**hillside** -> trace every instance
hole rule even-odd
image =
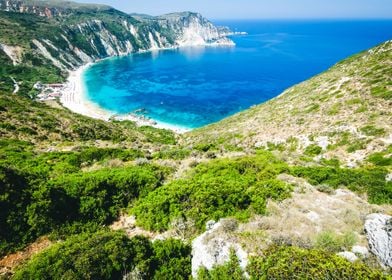
[[[185,137],[185,144],[191,145],[209,144],[217,150],[234,147],[244,151],[264,147],[287,154],[287,159],[291,162],[311,161],[325,159],[338,159],[343,164],[351,167],[365,164],[368,157],[377,153],[389,155],[392,142],[392,77],[390,71],[392,60],[392,40],[369,50],[340,62],[324,73],[286,90],[279,97],[228,118],[222,121],[194,131]]]
[[[342,61],[323,73],[289,89],[276,98],[217,123],[182,135],[150,127],[137,127],[133,122],[101,121],[75,114],[64,108],[56,101],[41,103],[28,98],[37,93],[33,86],[36,82],[61,82],[66,78],[69,70],[96,59],[169,45],[176,46],[201,39],[204,43],[221,38],[229,30],[215,27],[197,13],[176,13],[159,17],[123,13],[107,6],[87,5],[56,1],[0,1],[0,101],[0,279],[193,279],[254,279],[391,279],[392,255],[392,180],[392,77],[390,73],[392,58],[392,41],[387,42]],[[15,79],[20,89],[14,94]]]

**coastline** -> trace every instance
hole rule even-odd
[[[79,114],[93,118],[108,121],[112,120],[123,121],[130,121],[135,122],[137,126],[151,126],[157,128],[171,130],[179,134],[181,134],[190,131],[191,129],[186,128],[167,123],[161,122],[157,120],[150,119],[130,113],[131,114],[119,114],[103,109],[87,98],[83,80],[83,72],[94,63],[88,63],[73,71],[69,71],[69,76],[62,91],[60,101],[63,107],[67,108],[73,112]]]
[[[153,119],[148,119],[142,116],[139,116],[132,113],[126,114],[118,114],[102,108],[87,98],[83,80],[83,74],[85,70],[98,61],[94,61],[86,64],[73,71],[69,71],[69,75],[61,94],[60,101],[63,107],[67,108],[73,112],[89,117],[106,121],[114,120],[121,121],[132,121],[138,126],[150,126],[161,129],[167,129],[179,134],[185,133],[191,131],[192,129],[183,127]],[[190,44],[184,43],[177,46],[162,48],[154,48],[147,50],[142,50],[136,53],[141,53],[150,52],[188,47],[217,47],[221,46],[226,47],[236,46],[234,42],[226,37],[222,37],[215,42],[206,42],[203,44]],[[113,56],[108,57],[100,60],[99,61],[113,58]],[[124,56],[131,55],[131,53],[127,54],[122,54],[118,56]]]

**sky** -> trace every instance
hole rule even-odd
[[[143,13],[153,15],[160,15],[165,13],[181,11],[192,11],[199,12],[211,19],[300,19],[355,18],[392,19],[392,0],[166,0],[162,1],[154,0],[77,0],[77,2],[106,4],[128,13]]]

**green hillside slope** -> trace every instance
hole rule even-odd
[[[236,146],[245,150],[263,147],[284,151],[290,154],[290,160],[294,161],[304,155],[312,158],[319,155],[327,159],[335,158],[351,166],[360,164],[369,156],[377,152],[386,153],[392,143],[392,77],[391,73],[392,57],[392,40],[370,50],[354,56],[339,63],[324,73],[287,90],[279,97],[228,118],[222,121],[191,132],[186,138],[185,143],[196,145],[201,143],[210,144],[215,147]]]

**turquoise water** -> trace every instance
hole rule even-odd
[[[216,24],[228,25],[234,30],[249,32],[248,36],[233,36],[236,47],[207,47],[178,49],[139,54],[105,60],[93,65],[84,72],[84,80],[88,98],[104,109],[121,114],[126,114],[143,108],[141,114],[158,121],[186,128],[196,128],[215,122],[240,111],[273,98],[289,87],[327,69],[341,59],[392,38],[392,21],[224,21]]]

